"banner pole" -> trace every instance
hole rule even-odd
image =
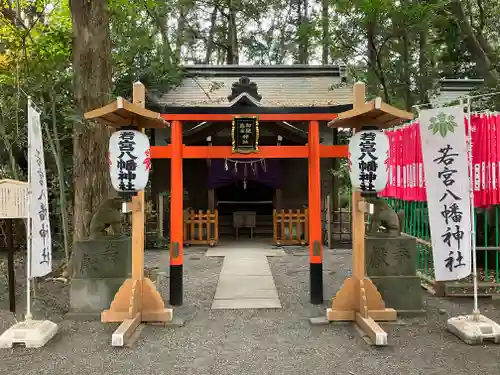
[[[31,128],[32,126],[31,113],[33,110],[31,99],[32,98],[28,97],[28,143],[28,153],[27,158],[28,168],[28,191],[27,214],[27,223],[26,227],[27,235],[27,264],[26,275],[27,279],[26,288],[26,313],[25,320],[32,320],[31,307],[31,241],[32,237],[31,218],[31,200],[32,196],[31,177],[31,170],[32,166],[31,159]]]
[[[471,217],[471,235],[470,237],[472,253],[472,265],[473,287],[473,296],[474,300],[473,315],[474,320],[478,320],[480,313],[478,305],[478,289],[477,266],[476,241],[475,240],[475,219],[474,196],[474,192],[473,175],[474,177],[472,146],[472,135],[471,112],[471,98],[467,96],[467,116],[469,128],[468,150],[469,172],[470,176],[469,181],[469,194]],[[460,100],[461,104],[463,105],[463,100]]]

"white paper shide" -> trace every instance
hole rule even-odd
[[[131,129],[117,131],[111,135],[109,143],[109,164],[111,181],[114,189],[120,192],[132,192],[144,190],[147,184],[151,165],[150,152],[150,145],[148,137],[144,133]]]
[[[435,275],[435,281],[457,280],[469,276],[471,272],[471,223],[467,148],[464,115],[462,105],[444,108],[422,110],[420,114],[421,140],[426,184],[429,218]]]
[[[386,186],[389,178],[389,164],[388,162],[390,149],[389,146],[389,140],[386,134],[378,130],[365,130],[354,134],[349,143],[349,164],[350,176],[352,187],[356,190],[369,193],[381,192]]]
[[[28,108],[28,126],[29,158],[30,166],[29,170],[30,178],[29,211],[31,222],[31,235],[32,237],[30,250],[31,262],[30,277],[41,277],[52,271],[52,264],[51,231],[50,227],[46,170],[44,156],[44,152],[40,120],[40,114],[30,105]]]

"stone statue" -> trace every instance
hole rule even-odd
[[[89,231],[90,231],[90,240],[95,240],[98,242],[109,237],[106,231],[110,226],[113,233],[113,237],[118,237],[122,232],[121,224],[122,220],[122,216],[121,209],[123,200],[115,194],[111,194],[107,199],[103,200],[91,219]],[[74,255],[78,252],[77,247],[82,245],[75,243],[75,248],[63,273],[64,278],[73,277],[75,270],[75,256],[79,259],[79,255]],[[98,246],[94,244],[91,246],[95,252]],[[76,261],[77,264],[81,263],[81,258]]]
[[[364,197],[365,201],[374,205],[374,212],[370,219],[370,222],[367,234],[372,235],[376,235],[380,230],[381,225],[386,229],[382,233],[390,237],[397,237],[401,235],[400,222],[400,218],[388,203],[386,200],[377,196],[368,196]]]
[[[107,235],[106,228],[111,227],[114,236],[120,235],[122,231],[121,225],[122,221],[122,216],[121,209],[123,200],[117,196],[116,196],[105,199],[101,204],[93,216],[90,223],[90,238],[99,238]]]

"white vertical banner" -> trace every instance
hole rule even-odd
[[[423,159],[427,193],[429,219],[435,276],[436,281],[458,280],[469,276],[471,272],[471,217],[469,188],[468,158],[463,105],[443,108],[424,110],[420,111],[420,127]]]
[[[40,113],[36,111],[30,103],[28,106],[28,117],[29,173],[30,190],[29,199],[29,217],[31,220],[31,241],[30,254],[31,264],[29,277],[40,277],[45,275],[52,271],[52,259],[51,234],[49,217],[48,196],[42,132],[40,121]]]

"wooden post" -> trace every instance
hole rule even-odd
[[[372,281],[365,276],[365,224],[364,215],[367,210],[367,205],[362,198],[360,192],[352,191],[352,237],[353,241],[352,258],[352,277],[345,279],[344,284],[333,299],[331,308],[327,310],[327,320],[332,321],[354,321],[370,338],[375,345],[387,345],[387,333],[375,321],[393,321],[397,319],[397,313],[394,309],[386,308],[383,299]],[[354,111],[364,105],[365,95],[365,87],[363,83],[356,83],[353,88],[353,95]],[[355,130],[359,130],[363,124],[359,124]]]
[[[208,208],[212,213],[215,209],[215,205],[216,207],[215,200],[215,190],[213,189],[208,189]]]
[[[329,193],[326,197],[325,209],[326,211],[326,223],[327,240],[327,244],[328,248],[332,248],[332,227],[333,217],[331,208],[332,206],[331,202],[332,202],[331,196]]]
[[[282,189],[280,188],[276,188],[278,189],[275,189],[275,208],[278,212],[279,211],[283,208],[282,199],[283,194],[282,193]]]
[[[9,300],[9,304],[10,312],[15,314],[16,310],[16,303],[15,292],[16,294],[15,285],[15,278],[14,257],[15,251],[13,237],[13,226],[12,219],[7,219],[3,221],[6,225],[6,230],[8,258],[8,280]]]
[[[144,245],[145,235],[144,230],[145,226],[144,199],[144,191],[139,191],[136,196],[132,197],[132,247],[132,280],[143,280],[144,276]],[[143,84],[137,81],[133,86],[133,103],[145,108],[145,88]],[[142,283],[137,284],[139,289],[138,294],[142,296]]]
[[[183,305],[183,209],[183,176],[182,153],[182,123],[179,121],[173,121],[171,125],[171,145],[172,149],[171,168],[171,204],[170,217],[171,235],[170,258],[170,305]]]
[[[145,229],[144,204],[144,191],[138,192],[132,199],[132,278],[126,280],[116,294],[109,309],[102,312],[101,317],[101,322],[123,322],[112,335],[112,346],[123,346],[141,322],[168,322],[172,320],[172,309],[166,309],[163,300],[151,280],[144,277],[144,233]],[[137,81],[133,86],[133,103],[145,108],[145,86]]]
[[[158,193],[158,206],[157,204],[158,210],[158,230],[160,240],[165,238],[164,227],[164,197],[162,193]]]
[[[309,233],[310,239],[309,243],[310,251],[310,302],[313,304],[323,304],[323,278],[322,255],[322,236],[321,213],[321,190],[320,167],[320,152],[319,125],[318,121],[309,121],[308,144],[309,150],[308,167],[309,215]]]
[[[360,192],[353,189],[351,198],[352,204],[351,210],[352,212],[352,237],[353,241],[352,258],[352,273],[355,278],[359,280],[364,280],[365,276],[365,251],[364,247],[365,243],[365,223],[364,212],[360,212],[359,207],[361,200],[361,196]],[[357,83],[353,87],[353,103],[354,109],[358,108],[365,103],[365,85]],[[353,129],[353,135],[357,131],[361,129]]]
[[[211,212],[215,210],[215,190],[213,189],[208,189],[208,208]],[[211,170],[212,160],[211,159],[207,159],[208,174],[209,172],[209,175]],[[208,146],[212,146],[213,145],[211,136],[207,137]]]

